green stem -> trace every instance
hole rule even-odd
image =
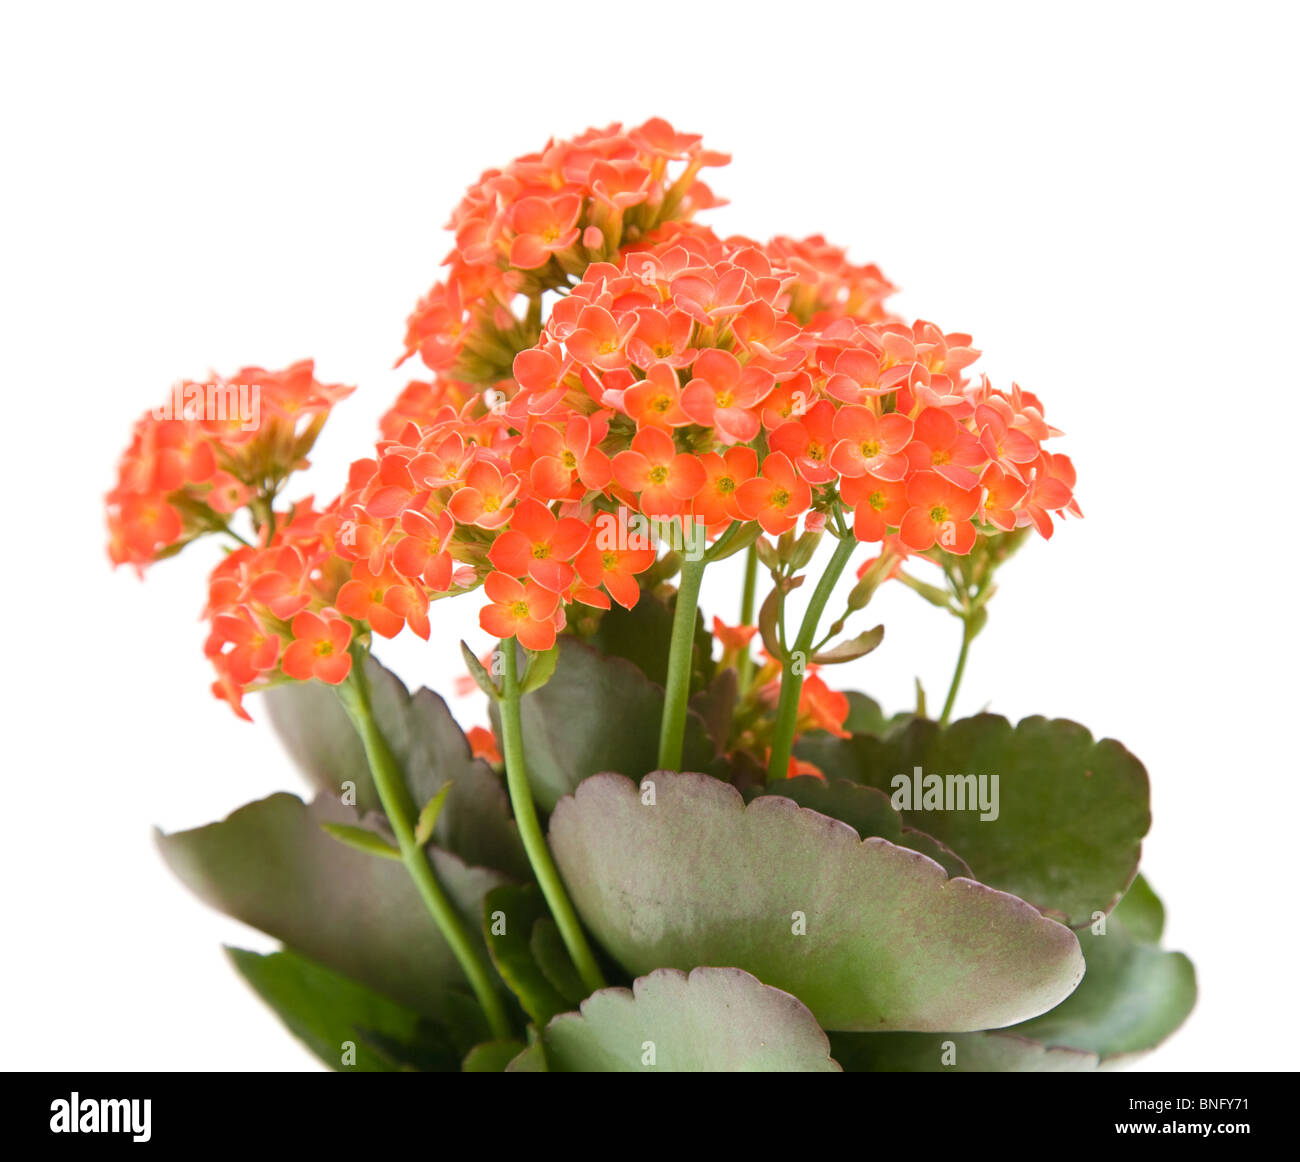
[[[758,561],[756,546],[751,545],[747,552],[740,616],[740,625],[747,626],[754,624],[754,616],[756,600]],[[740,658],[738,678],[738,690],[741,696],[747,692],[752,682],[754,661],[751,648],[746,647]]]
[[[970,617],[963,617],[963,629],[962,642],[956,665],[947,696],[939,720],[940,726],[946,726],[949,720],[963,675],[972,638]]]
[[[801,689],[821,616],[835,586],[858,544],[851,535],[839,541],[833,555],[812,596],[793,646],[786,652],[768,769],[768,782],[786,778],[792,753]]]
[[[512,637],[501,644],[504,674],[503,690],[499,703],[502,732],[501,741],[509,794],[517,826],[528,858],[565,945],[585,987],[591,992],[605,987],[605,981],[589,945],[542,833],[528,778],[523,745],[520,709],[520,692],[515,641]]]
[[[699,593],[707,559],[683,560],[671,634],[665,697],[658,753],[658,768],[675,771],[681,770],[684,736],[689,696],[694,637]]]
[[[484,1013],[495,1039],[508,1039],[514,1034],[485,952],[477,946],[466,923],[450,901],[414,831],[415,810],[396,759],[373,717],[364,669],[365,653],[357,650],[350,676],[338,689],[339,698],[363,742],[373,780],[398,845],[401,858],[422,899],[459,964]]]

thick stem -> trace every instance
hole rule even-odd
[[[970,616],[963,617],[963,629],[962,642],[956,665],[947,696],[939,720],[940,726],[946,726],[949,720],[963,675],[972,638]]]
[[[752,545],[747,551],[740,617],[740,625],[745,626],[753,625],[756,601],[758,559],[756,547]],[[752,681],[754,661],[751,648],[746,647],[740,656],[738,678],[738,691],[742,697],[748,691]]]
[[[485,951],[477,946],[466,923],[447,896],[422,846],[416,841],[414,828],[415,810],[396,759],[373,717],[364,669],[365,654],[354,655],[354,666],[346,682],[337,688],[340,700],[362,740],[375,786],[396,839],[401,858],[422,899],[454,955],[484,1013],[495,1039],[508,1039],[514,1034]]]
[[[681,769],[684,736],[689,697],[694,636],[700,587],[707,560],[703,557],[697,560],[683,560],[671,633],[670,648],[657,764],[660,769],[676,771]]]
[[[798,705],[805,673],[821,616],[834,588],[858,543],[851,536],[839,540],[831,560],[813,592],[798,634],[792,646],[787,651],[782,674],[780,693],[768,767],[768,782],[787,778],[798,714]]]
[[[523,746],[520,710],[520,693],[515,640],[511,639],[501,644],[504,675],[502,695],[499,702],[502,732],[502,749],[507,778],[507,787],[520,837],[537,880],[566,947],[584,985],[591,993],[606,986],[604,980],[542,833],[528,778]]]

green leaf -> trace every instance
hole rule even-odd
[[[759,608],[758,624],[761,640],[768,655],[780,663],[784,661],[785,653],[780,640],[781,591],[779,587],[773,586]]]
[[[672,624],[672,612],[665,603],[652,594],[643,592],[636,605],[629,610],[617,605],[601,615],[596,629],[586,640],[600,654],[628,659],[652,681],[660,685],[665,684]]]
[[[883,640],[885,630],[883,625],[878,625],[871,630],[866,631],[849,640],[841,642],[829,649],[817,652],[810,659],[812,663],[821,665],[838,664],[858,659],[875,650]]]
[[[500,776],[475,756],[464,734],[439,696],[422,688],[412,697],[398,678],[371,657],[365,663],[371,706],[379,726],[402,770],[412,804],[426,804],[446,787],[450,787],[432,835],[437,844],[472,865],[495,868],[517,878],[531,878],[531,871],[514,823]],[[356,805],[360,811],[381,810],[361,744],[333,689],[316,682],[288,684],[266,692],[272,719],[284,742],[313,785],[338,797],[345,781],[354,784]]]
[[[529,654],[528,666],[519,690],[525,694],[540,689],[549,681],[556,667],[559,654],[558,646],[554,646],[545,652]]]
[[[350,790],[350,799],[362,813],[383,809],[371,778],[362,741],[340,705],[334,687],[314,681],[289,683],[269,688],[262,696],[271,722],[281,742],[311,787],[339,798]]]
[[[826,1029],[981,1029],[1008,1024],[1045,1012],[1070,994],[1083,974],[1082,958],[1075,935],[1013,896],[965,879],[951,879],[931,860],[880,838],[861,840],[852,827],[777,796],[760,796],[746,807],[737,790],[707,775],[655,772],[653,806],[641,787],[611,773],[589,779],[557,807],[550,824],[551,847],[578,911],[601,945],[631,973],[703,964],[734,965],[802,998]]]
[[[707,562],[712,563],[724,560],[748,548],[755,543],[762,534],[762,527],[756,522],[749,522],[724,543],[720,541],[715,543],[707,553]]]
[[[525,1048],[523,1042],[514,1040],[501,1040],[482,1043],[475,1046],[465,1058],[462,1067],[462,1072],[505,1072],[507,1067]]]
[[[501,691],[495,681],[467,643],[462,640],[460,644],[461,653],[471,676],[482,691],[495,701],[500,697]]]
[[[921,581],[906,573],[900,571],[897,575],[898,580],[918,594],[931,604],[935,606],[953,612],[953,595],[950,590]]]
[[[879,837],[927,855],[941,865],[950,877],[955,875],[970,876],[971,872],[966,863],[931,837],[915,829],[904,826],[901,814],[894,809],[886,795],[875,789],[841,779],[827,781],[808,774],[768,784],[759,784],[743,792],[747,800],[762,795],[779,795],[793,800],[801,806],[847,823],[855,829],[861,838]]]
[[[581,1012],[557,1016],[544,1031],[546,1056],[552,1071],[573,1072],[839,1072],[829,1055],[827,1038],[805,1006],[797,998],[767,985],[740,969],[699,967],[689,973],[663,969],[635,980],[631,990],[615,988],[598,991],[582,1003]]]
[[[223,821],[193,830],[157,836],[158,848],[176,876],[210,905],[278,939],[305,956],[432,1018],[447,1019],[447,994],[463,982],[462,972],[402,865],[353,850],[322,832],[321,823],[359,824],[354,811],[323,795],[309,806],[294,796],[280,793],[241,808]],[[506,881],[499,872],[467,866],[455,856],[435,848],[430,850],[437,877],[476,931],[485,894]]]
[[[1112,917],[1119,920],[1127,931],[1136,939],[1147,943],[1158,944],[1163,934],[1165,915],[1163,904],[1151,888],[1145,877],[1139,874],[1112,913]]]
[[[587,991],[565,945],[557,924],[547,915],[538,918],[533,927],[529,944],[534,961],[553,988],[563,997],[568,1008],[576,1004],[587,995]]]
[[[1148,1052],[1178,1028],[1194,1008],[1197,992],[1195,971],[1189,959],[1181,953],[1166,952],[1138,934],[1151,929],[1143,920],[1149,917],[1150,900],[1160,904],[1143,880],[1138,899],[1127,909],[1121,905],[1105,921],[1105,934],[1096,931],[1098,923],[1078,933],[1087,963],[1086,985],[1055,1009],[1017,1027],[1017,1033],[1043,1043],[1096,1053],[1103,1060]],[[1130,929],[1123,916],[1137,916],[1137,931]]]
[[[568,1002],[554,987],[537,963],[531,948],[531,936],[536,922],[548,913],[540,890],[533,886],[506,885],[495,889],[485,897],[483,908],[483,928],[490,956],[499,973],[533,1021],[543,1023],[568,1007]]]
[[[424,846],[432,840],[438,818],[446,801],[448,794],[455,784],[447,781],[428,801],[420,811],[414,831],[415,840],[420,846]]]
[[[971,879],[975,879],[969,867],[962,858],[931,835],[905,825],[896,843],[927,856],[943,867],[949,877],[962,876]]]
[[[401,861],[401,853],[385,837],[373,830],[356,826],[328,822],[322,824],[322,830],[336,839],[359,851],[389,859]]]
[[[544,1050],[540,1041],[534,1041],[514,1058],[506,1067],[506,1072],[550,1072]]]
[[[666,679],[676,594],[667,602],[654,592],[642,592],[640,599],[630,610],[618,605],[601,614],[594,632],[585,640],[598,652],[607,656],[624,658],[631,662],[654,683],[663,686]],[[700,672],[702,662],[710,658],[713,638],[705,627],[702,615],[696,611],[692,665],[692,690],[700,689],[704,681]]]
[[[1174,1032],[1192,1011],[1196,998],[1195,970],[1184,954],[1161,951],[1148,937],[1157,936],[1164,909],[1141,876],[1125,898],[1105,921],[1105,935],[1086,929],[1079,937],[1087,964],[1086,974],[1078,989],[1059,1006],[1036,1018],[1001,1030],[960,1034],[836,1034],[832,1036],[833,1055],[850,1071],[923,1071],[950,1072],[1090,1070],[1127,1060],[1151,1050]]]
[[[562,636],[559,640],[559,660],[554,675],[544,688],[522,697],[520,703],[523,742],[531,785],[539,808],[549,813],[562,796],[569,793],[585,778],[600,771],[617,770],[637,778],[656,766],[664,692],[626,659],[603,656],[578,640]],[[687,713],[683,763],[693,767],[709,765],[716,753],[703,722],[695,713]]]
[[[1090,923],[1094,911],[1110,911],[1133,880],[1150,820],[1147,775],[1141,763],[1113,739],[1095,742],[1085,728],[1069,721],[1030,717],[1014,728],[1002,717],[983,714],[944,727],[919,719],[887,737],[856,735],[846,741],[822,735],[805,739],[796,753],[814,763],[829,777],[846,777],[892,794],[907,823],[935,837],[963,858],[980,881],[1014,893],[1076,928]],[[914,802],[900,798],[918,769],[925,776],[955,776],[997,776],[998,818],[982,819],[979,810],[916,810]]]
[[[440,696],[424,688],[409,698],[406,708],[407,742],[399,753],[414,803],[426,803],[450,784],[446,800],[434,826],[434,842],[472,865],[495,868],[516,879],[532,879],[532,871],[517,830],[502,779],[486,762],[474,756],[467,738]]]
[[[691,697],[689,705],[703,722],[716,750],[721,753],[726,751],[738,699],[738,676],[735,668],[720,669],[706,686]]]
[[[1005,1031],[956,1034],[934,1033],[832,1033],[830,1037],[832,1057],[848,1072],[943,1072],[966,1073],[999,1072],[1088,1072],[1098,1069],[1097,1055],[1064,1048],[1051,1048]]]
[[[343,1072],[392,1072],[405,1068],[407,1060],[418,1059],[429,1069],[455,1070],[458,1058],[445,1032],[415,1011],[394,1002],[340,974],[287,950],[265,955],[228,946],[225,951],[238,971],[291,1032],[329,1068]],[[380,1047],[380,1040],[403,1046],[406,1052],[396,1057]]]
[[[844,729],[855,734],[884,734],[887,728],[888,721],[878,702],[868,696],[856,691],[846,691],[845,695],[849,703],[849,714],[843,725]]]

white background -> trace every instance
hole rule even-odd
[[[220,943],[270,944],[190,899],[154,855],[150,829],[196,826],[277,789],[301,789],[265,723],[247,727],[209,697],[198,613],[215,547],[202,546],[139,581],[106,565],[101,504],[132,421],[178,378],[315,356],[322,377],[360,385],[325,431],[308,486],[331,496],[407,376],[391,370],[409,308],[433,280],[449,242],[441,227],[464,187],[485,168],[591,125],[662,115],[736,157],[711,180],[734,203],[708,220],[755,236],[822,231],[904,287],[897,308],[974,334],[990,374],[1040,393],[1077,465],[1085,514],[1013,562],[972,659],[958,710],[1068,716],[1127,743],[1149,766],[1155,820],[1143,864],[1170,911],[1166,942],[1195,957],[1203,999],[1189,1024],[1145,1066],[1176,1070],[1292,1068],[1295,1027],[1295,552],[1297,523],[1295,9],[1293,5],[547,4],[523,5],[6,5],[0,36],[3,441],[5,669],[3,982],[9,1067],[74,1069],[311,1068],[313,1062],[246,991],[219,953]],[[898,709],[910,704],[914,676],[943,697],[959,627],[900,589],[878,599],[886,645],[838,676]],[[407,679],[452,694],[460,636],[484,645],[470,599],[437,607],[433,646],[410,639],[384,652]],[[708,610],[735,617],[735,574],[708,584]],[[484,717],[475,700],[457,705],[467,725]]]

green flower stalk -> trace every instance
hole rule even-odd
[[[520,706],[521,693],[516,654],[516,640],[511,639],[502,643],[500,655],[503,660],[503,684],[499,702],[501,718],[502,748],[508,791],[516,822],[528,859],[566,947],[584,985],[590,992],[605,987],[603,976],[588,943],[543,835],[529,784],[523,745]]]
[[[425,850],[415,835],[416,809],[409,796],[398,763],[373,716],[364,668],[366,654],[356,648],[350,676],[337,688],[339,699],[361,738],[378,795],[396,839],[400,857],[429,912],[459,964],[496,1038],[508,1038],[513,1032],[490,962],[441,885]]]
[[[769,782],[787,777],[797,722],[799,701],[804,679],[817,637],[818,626],[829,598],[858,544],[851,533],[835,532],[839,539],[830,562],[819,580],[811,598],[795,641],[785,652],[778,705],[769,759],[767,777]]]
[[[702,557],[697,560],[684,560],[682,567],[672,626],[664,705],[658,755],[658,765],[661,769],[681,770],[684,736],[690,689],[693,642],[700,590],[707,559]]]

